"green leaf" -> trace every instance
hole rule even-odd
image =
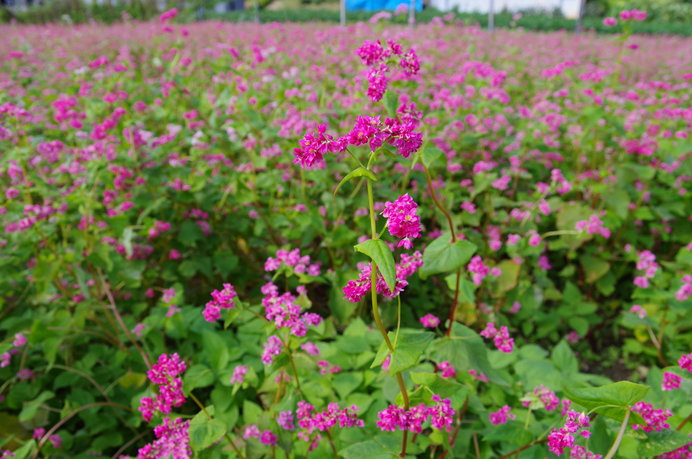
[[[606,261],[600,258],[592,257],[588,255],[584,255],[580,257],[581,264],[586,276],[587,283],[592,283],[604,276],[610,269],[610,264]]]
[[[431,243],[425,250],[423,256],[423,265],[419,271],[421,279],[425,279],[431,275],[452,271],[457,269],[467,263],[477,248],[473,243],[463,240],[458,240],[452,244],[449,234],[444,234]]]
[[[422,161],[426,168],[428,168],[439,158],[443,155],[443,151],[433,145],[429,145],[424,148],[422,155]]]
[[[350,394],[356,390],[363,382],[363,373],[346,372],[348,373],[341,373],[336,376],[332,382],[333,386],[341,399],[345,399]]]
[[[184,383],[186,392],[189,392],[196,388],[205,387],[210,386],[214,381],[214,374],[209,368],[204,365],[199,364],[193,366],[188,370],[186,372],[184,376]]]
[[[691,440],[688,436],[679,431],[668,429],[666,429],[659,432],[651,432],[647,434],[647,438],[639,443],[638,452],[641,456],[648,457],[658,456],[664,453],[672,451],[686,445]]]
[[[228,347],[225,341],[215,332],[208,332],[203,334],[202,338],[204,355],[214,371],[219,372],[225,368],[229,359]]]
[[[50,391],[44,391],[35,399],[30,402],[26,403],[20,413],[18,418],[20,422],[25,422],[33,419],[41,405],[46,401],[54,397],[56,395]]]
[[[190,422],[189,433],[190,441],[190,445],[197,451],[204,449],[220,439],[227,432],[227,427],[224,422],[218,419],[214,419],[208,420],[206,417],[198,422],[195,421],[199,415]],[[199,413],[203,415],[205,413]]]
[[[392,375],[405,370],[414,366],[418,363],[420,357],[434,337],[433,333],[429,332],[408,332],[402,331],[399,335],[395,349],[391,359],[389,370]]]
[[[380,239],[371,239],[355,246],[354,249],[370,257],[375,263],[383,277],[390,291],[394,291],[396,283],[396,271],[394,259],[391,251],[388,245]]]
[[[391,459],[399,457],[397,452],[390,449],[375,439],[353,444],[344,449],[339,452],[345,459]]]
[[[569,346],[565,340],[561,340],[559,344],[552,351],[551,359],[557,368],[569,374],[574,374],[578,372],[578,363],[576,358]]]
[[[510,260],[505,260],[500,262],[497,267],[502,271],[501,275],[497,279],[497,290],[502,293],[506,292],[516,287],[518,281],[518,277],[522,266]]]
[[[621,422],[624,418],[626,412],[637,402],[643,399],[649,390],[648,386],[633,383],[626,381],[622,381],[594,388],[579,388],[565,389],[565,393],[566,397],[585,408]],[[641,418],[637,413],[632,413],[630,419],[630,423],[641,423]]]
[[[360,166],[345,176],[339,183],[334,190],[333,195],[336,195],[338,191],[341,187],[343,185],[354,178],[366,176],[369,180],[373,181],[377,181],[377,178],[374,173],[365,168]]]
[[[395,118],[397,110],[399,106],[399,95],[394,91],[390,89],[385,92],[384,97],[384,103],[390,117]]]
[[[178,237],[179,241],[184,244],[190,246],[194,245],[196,241],[202,239],[203,235],[200,227],[195,223],[191,221],[185,221],[181,224],[180,231]]]

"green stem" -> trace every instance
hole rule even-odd
[[[385,328],[382,322],[379,312],[376,287],[377,281],[377,268],[375,262],[371,261],[371,294],[373,318],[391,354],[394,354],[394,348],[388,336]],[[372,186],[371,180],[367,180],[367,186],[369,209],[371,229],[371,234],[373,239],[378,239],[378,234],[376,228],[374,201]],[[402,375],[399,371],[395,376],[397,380],[403,400],[405,409],[408,410],[410,405],[408,395]],[[400,457],[405,457],[407,442],[407,431],[404,432]]]
[[[630,414],[631,411],[628,409],[626,413],[615,441],[610,449],[604,459],[611,459],[616,453],[619,447],[627,427]]]
[[[197,397],[190,391],[189,396],[207,417],[210,421],[213,419],[209,412],[207,411],[205,407]],[[243,455],[236,445],[233,442],[230,436],[225,431],[224,436],[229,444],[240,458],[244,459]]]
[[[424,169],[429,192],[437,208],[444,214],[449,226],[452,239],[452,243],[455,243],[457,239],[451,215],[438,199],[428,168],[424,166]],[[452,326],[455,319],[460,290],[461,268],[458,268],[456,272],[455,290],[453,304],[451,310],[450,309],[449,323],[446,333],[446,337],[451,337]]]

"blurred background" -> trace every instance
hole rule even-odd
[[[602,33],[610,33],[618,31],[603,25],[603,18],[616,15],[621,10],[634,8],[648,12],[647,22],[636,24],[635,33],[647,33],[692,35],[692,0],[384,0],[344,0],[345,22],[368,21],[383,21],[405,24],[411,21],[407,10],[415,1],[415,23],[428,22],[436,18],[483,26],[521,28],[529,30],[592,30]],[[33,23],[61,22],[74,24],[95,21],[109,23],[134,20],[150,20],[166,10],[174,7],[181,11],[180,20],[187,22],[210,19],[236,21],[282,22],[286,21],[299,22],[317,21],[338,23],[340,19],[340,0],[0,0],[0,22]]]

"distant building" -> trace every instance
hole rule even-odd
[[[528,10],[542,10],[551,12],[557,9],[567,18],[576,18],[578,14],[580,5],[580,0],[494,0],[493,8],[496,13],[505,10],[512,12],[516,12]],[[471,12],[488,13],[490,6],[490,0],[430,0],[430,6],[442,11],[448,11],[456,9],[460,12]]]

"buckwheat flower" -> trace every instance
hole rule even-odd
[[[32,437],[35,439],[41,439],[44,435],[46,431],[45,428],[35,428],[33,432]]]
[[[455,378],[457,374],[455,369],[451,364],[449,361],[443,361],[439,363],[438,368],[441,372],[440,376],[443,378]]]
[[[134,334],[141,339],[142,335],[143,330],[147,327],[143,324],[141,323],[137,323],[134,328],[131,330],[133,334]]]
[[[408,77],[414,76],[419,72],[420,68],[420,62],[414,50],[410,48],[407,53],[403,55],[399,63],[401,68]]]
[[[589,218],[588,220],[581,220],[576,223],[576,231],[586,231],[587,234],[599,234],[605,238],[609,238],[611,234],[610,230],[604,227],[603,223],[597,215],[593,214]]]
[[[603,24],[604,26],[611,27],[617,25],[617,19],[613,17],[606,17],[605,19],[604,17]]]
[[[277,442],[277,436],[270,431],[269,430],[265,430],[261,433],[260,438],[260,442],[265,445],[272,446],[270,445],[275,445]]]
[[[570,410],[567,414],[567,418],[563,427],[554,430],[549,434],[548,441],[549,450],[558,455],[562,455],[565,448],[573,448],[575,445],[575,439],[574,434],[578,434],[589,439],[590,433],[587,429],[590,425],[589,417],[585,414]]]
[[[27,341],[26,337],[21,333],[17,333],[14,337],[13,346],[17,347],[21,347],[25,345]]]
[[[469,369],[468,372],[472,377],[472,378],[481,382],[489,382],[489,380],[485,374],[481,372],[479,372],[473,369]]]
[[[641,415],[645,422],[645,425],[636,424],[631,426],[635,430],[641,429],[647,432],[656,431],[660,431],[664,429],[669,429],[670,425],[665,421],[672,416],[672,411],[668,409],[654,409],[652,404],[642,402],[638,402],[632,407],[632,411]]]
[[[181,255],[179,251],[175,249],[171,249],[169,252],[169,259],[172,260],[180,259],[181,257]]]
[[[20,381],[24,381],[30,379],[33,375],[33,371],[25,368],[20,370],[15,374]]]
[[[299,142],[300,148],[293,149],[295,158],[294,163],[299,164],[305,169],[318,168],[323,168],[325,164],[323,157],[325,153],[336,151],[339,147],[333,141],[333,137],[325,133],[327,126],[324,124],[320,124],[315,134],[306,134]]]
[[[381,100],[387,89],[389,80],[387,77],[387,73],[389,69],[387,65],[382,63],[375,67],[371,68],[367,76],[368,84],[367,95],[373,102],[377,102]]]
[[[301,349],[310,355],[319,355],[320,353],[319,349],[318,348],[314,343],[310,342],[307,342],[300,345]]]
[[[509,312],[512,314],[514,314],[518,313],[521,309],[522,304],[518,301],[515,301],[512,305],[512,306]]]
[[[9,459],[15,457],[15,455],[12,451],[8,450],[4,450],[0,451],[0,459]]]
[[[681,369],[687,370],[688,372],[692,372],[692,353],[688,354],[682,355],[678,361],[678,363]]]
[[[635,314],[640,318],[642,319],[646,317],[647,316],[647,312],[646,311],[642,306],[638,305],[634,305],[630,308],[629,312]]]
[[[217,320],[221,317],[220,313],[221,309],[229,309],[235,307],[234,299],[237,295],[232,285],[224,282],[222,291],[214,290],[211,294],[212,300],[207,303],[203,312],[203,315],[206,321],[213,322]]]
[[[244,440],[245,439],[252,438],[259,438],[260,434],[258,427],[255,425],[250,425],[245,428],[243,435]]]
[[[177,8],[173,8],[169,10],[168,10],[161,14],[159,18],[160,22],[165,23],[174,18],[178,15],[178,11]]]
[[[507,237],[507,245],[509,246],[513,246],[517,244],[521,239],[521,236],[517,234],[509,234]]]
[[[688,444],[669,452],[667,452],[657,456],[657,459],[689,459],[692,455],[692,442],[688,443]]]
[[[162,424],[154,428],[154,433],[157,439],[146,445],[138,451],[138,459],[157,459],[162,458],[185,459],[192,458],[192,451],[189,445],[189,420],[184,421],[180,418],[172,420],[168,417],[164,419]]]
[[[360,57],[364,64],[369,66],[380,62],[388,57],[389,53],[383,48],[381,44],[378,39],[378,41],[364,41],[362,46],[357,50],[357,55]]]
[[[282,351],[283,347],[283,343],[278,337],[274,336],[270,336],[267,341],[264,345],[264,351],[262,354],[261,359],[264,364],[271,364],[274,360],[275,357],[279,355]]]
[[[476,205],[470,202],[465,201],[461,203],[460,208],[465,211],[471,214],[475,214],[476,212]]]
[[[548,271],[553,268],[552,267],[551,263],[549,261],[548,257],[545,255],[541,255],[538,260],[537,262],[537,266],[544,270]]]
[[[281,411],[278,417],[277,422],[282,429],[286,430],[294,430],[295,426],[294,425],[294,420],[292,411]]]
[[[680,388],[682,380],[682,377],[676,374],[668,372],[663,372],[662,391],[668,391]]]
[[[496,189],[502,191],[507,189],[511,180],[511,176],[507,175],[505,175],[500,178],[497,179],[491,183],[491,186]]]
[[[633,281],[633,282],[637,287],[644,288],[648,288],[650,284],[648,278],[641,276],[636,276]]]
[[[59,449],[62,443],[62,439],[59,434],[52,434],[48,439],[51,443],[53,447],[54,448]]]
[[[431,424],[433,428],[441,430],[443,429],[448,430],[450,429],[454,419],[455,414],[455,410],[451,408],[451,399],[443,399],[438,395],[436,394],[432,396],[432,400],[439,403],[428,410],[431,420]]]
[[[574,344],[578,342],[581,338],[579,334],[574,330],[565,335],[565,339],[569,342]]]
[[[382,363],[382,368],[384,371],[388,371],[391,364],[391,354],[388,354],[387,356]]]
[[[509,413],[512,407],[505,405],[496,412],[489,413],[489,420],[493,425],[506,424],[509,419],[515,419],[515,415]]]
[[[490,270],[483,262],[482,258],[478,254],[472,258],[467,266],[467,270],[472,274],[472,280],[475,285],[481,285],[482,281],[488,274]]]
[[[584,447],[580,445],[575,445],[570,452],[570,459],[601,459],[603,455],[593,453],[589,451]]]
[[[231,378],[230,381],[233,384],[240,384],[244,382],[244,377],[248,370],[248,367],[244,365],[240,365],[235,367]]]
[[[427,314],[420,318],[421,323],[424,327],[429,328],[434,328],[438,326],[441,320],[432,314]]]

